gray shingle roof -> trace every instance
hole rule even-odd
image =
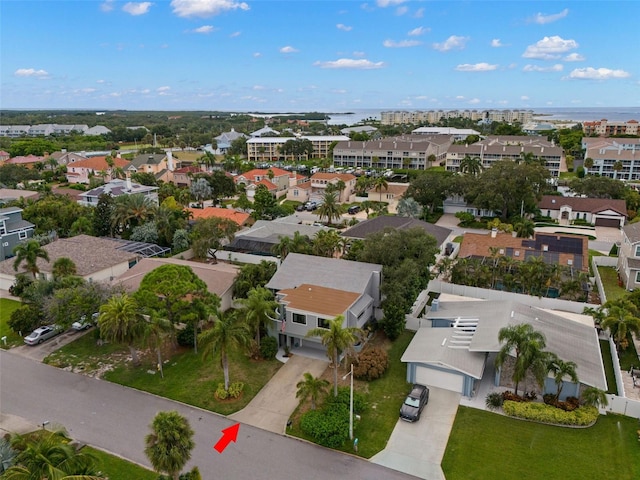
[[[342,235],[349,238],[356,238],[363,239],[368,235],[382,231],[384,228],[389,227],[400,230],[418,227],[422,228],[429,234],[436,238],[438,246],[441,246],[452,232],[452,230],[432,224],[420,220],[407,217],[391,216],[379,216],[361,222],[346,230]]]

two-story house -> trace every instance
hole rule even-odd
[[[115,179],[105,184],[80,194],[78,202],[82,205],[89,206],[97,206],[99,198],[102,194],[108,194],[114,197],[125,195],[131,195],[140,194],[145,196],[155,205],[159,205],[158,192],[158,187],[152,186],[147,186],[131,182],[130,177],[125,180]]]
[[[9,207],[5,208],[0,208],[0,260],[13,256],[13,250],[15,246],[33,236],[35,225],[27,221],[22,219],[22,209],[15,207]]]
[[[113,166],[108,164],[105,156],[97,156],[79,160],[77,160],[67,165],[67,169],[66,178],[69,183],[84,184],[89,184],[92,177],[98,177],[108,181],[112,180],[115,176],[114,169],[121,169],[123,173],[130,164],[128,160],[118,157],[112,158]]]
[[[622,228],[622,239],[620,248],[618,254],[618,261],[617,266],[619,277],[625,289],[632,290],[640,286],[640,223],[633,223],[627,225]]]
[[[318,172],[313,174],[308,182],[304,182],[291,187],[287,195],[288,200],[304,202],[310,200],[318,201],[322,199],[329,185],[337,186],[341,180],[344,184],[344,189],[337,191],[338,196],[337,200],[339,204],[349,202],[354,193],[357,177],[351,174]]]
[[[292,253],[289,253],[275,274],[266,286],[274,292],[279,306],[279,316],[273,319],[269,334],[278,338],[280,347],[289,347],[293,349],[301,347],[325,351],[318,337],[306,337],[308,331],[315,328],[327,328],[327,321],[343,314],[345,327],[362,327],[374,318],[375,310],[380,304],[380,288],[382,273],[382,265]]]
[[[256,186],[261,183],[265,185],[271,191],[277,196],[283,192],[286,192],[289,186],[289,182],[290,172],[276,167],[273,167],[269,169],[254,169],[236,176],[234,179],[236,185],[245,185],[245,187],[252,185]]]
[[[129,173],[149,173],[155,175],[156,180],[170,181],[170,170],[173,171],[173,165],[170,165],[170,158],[168,158],[167,154],[140,154],[133,159],[126,170]]]

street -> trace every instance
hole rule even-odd
[[[393,480],[416,478],[361,459],[246,425],[241,425],[237,441],[220,454],[212,448],[221,436],[221,430],[233,424],[231,420],[219,415],[104,381],[64,371],[6,351],[0,351],[0,413],[20,416],[37,425],[49,422],[47,429],[62,424],[75,440],[97,447],[148,467],[149,463],[144,454],[144,437],[149,431],[149,425],[158,411],[176,410],[187,418],[195,432],[194,439],[196,445],[187,468],[197,464],[204,479],[303,479],[381,478]]]

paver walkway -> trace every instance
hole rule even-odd
[[[326,361],[305,357],[301,355],[292,355],[267,384],[245,408],[229,416],[231,419],[279,434],[285,433],[286,423],[298,404],[296,393],[297,389],[296,384],[302,379],[305,372],[309,372],[315,377],[320,376],[330,364]]]

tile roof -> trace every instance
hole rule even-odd
[[[353,174],[332,173],[318,172],[313,174],[310,181],[317,180],[326,180],[330,181],[333,180],[343,180],[345,183],[357,179]]]
[[[538,208],[546,210],[559,210],[561,206],[568,206],[577,211],[595,213],[610,209],[626,217],[626,201],[622,200],[595,198],[571,197],[565,197],[549,195],[545,195],[538,204]]]
[[[67,166],[68,169],[77,168],[83,168],[95,170],[107,170],[110,168],[106,161],[106,156],[98,156],[94,157],[90,157],[82,160],[78,160],[72,163]],[[131,162],[122,158],[116,157],[112,159],[115,167],[126,168]]]
[[[194,220],[210,218],[221,218],[230,220],[241,226],[245,225],[247,221],[251,218],[250,214],[231,209],[216,207],[206,207],[202,209],[187,208]]]
[[[269,174],[269,170],[273,171],[274,177],[285,176],[289,177],[290,172],[276,167],[273,167],[269,169],[254,169],[243,173],[237,176],[243,176],[252,180],[254,180],[256,176],[264,177],[268,178]]]
[[[326,315],[332,318],[345,312],[357,301],[361,294],[334,289],[305,283],[291,289],[283,289],[278,292],[278,297],[282,296],[281,301],[286,305],[288,309],[298,310]]]
[[[6,163],[13,164],[30,164],[37,163],[46,161],[44,156],[26,155],[28,156],[19,156],[13,157],[7,160]]]

